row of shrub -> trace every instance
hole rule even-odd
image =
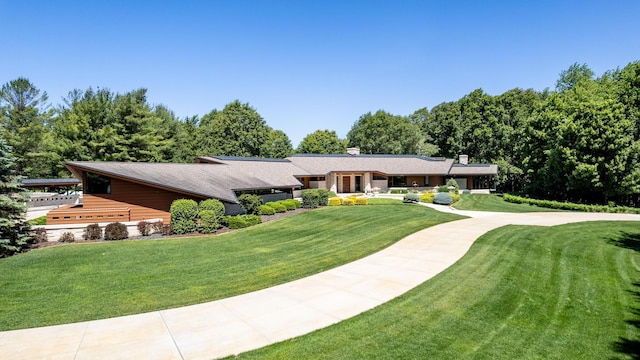
[[[294,199],[288,199],[286,200],[281,200],[273,202],[268,202],[263,205],[259,205],[258,215],[273,215],[276,213],[283,213],[287,211],[297,210],[301,205],[299,201]]]
[[[418,203],[416,202],[431,203],[445,205],[450,205],[460,200],[461,195],[455,193],[443,192],[439,192],[435,193],[431,191],[424,191],[421,193],[416,193],[412,192],[407,194],[403,196],[403,202],[408,203]]]
[[[504,193],[503,197],[505,201],[520,204],[526,204],[553,209],[574,211],[583,212],[597,212],[620,213],[627,213],[640,214],[640,208],[626,207],[614,206],[581,204],[548,200],[543,200],[527,198]]]
[[[225,209],[223,204],[219,200],[213,199],[202,200],[199,204],[195,200],[189,199],[179,199],[172,202],[170,209],[172,230],[174,234],[189,234],[197,231],[204,234],[213,233],[223,226]]]
[[[354,195],[352,195],[346,198],[336,197],[338,196],[329,198],[328,203],[329,206],[341,206],[364,205],[368,205],[368,199],[365,197],[358,197]]]

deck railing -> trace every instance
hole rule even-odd
[[[81,205],[77,206],[64,207],[50,211],[47,215],[47,224],[66,224],[89,223],[116,222],[130,221],[130,208],[109,208],[87,209],[83,209]]]

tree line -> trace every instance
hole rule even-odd
[[[27,79],[21,78],[5,83],[0,91],[0,135],[13,149],[18,174],[32,178],[69,176],[63,161],[112,161],[191,162],[198,155],[256,156],[281,158],[295,153],[345,153],[347,147],[359,147],[362,153],[379,154],[413,154],[456,158],[460,154],[468,154],[471,162],[498,164],[500,171],[497,181],[499,190],[523,193],[549,199],[604,203],[611,201],[639,206],[640,181],[640,62],[633,62],[621,69],[608,71],[599,77],[586,65],[575,64],[561,72],[554,90],[513,89],[494,97],[478,89],[455,101],[442,103],[430,109],[422,108],[409,115],[395,115],[382,110],[366,113],[356,120],[344,140],[332,130],[320,129],[307,135],[295,150],[285,132],[271,128],[252,106],[236,100],[201,117],[178,118],[166,105],[150,105],[146,98],[146,88],[119,95],[106,89],[72,90],[59,106],[51,107],[46,96]]]

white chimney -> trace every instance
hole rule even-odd
[[[351,148],[347,148],[347,154],[354,156],[356,155],[360,155],[360,149],[358,147],[355,147]]]
[[[468,155],[459,155],[459,163],[463,165],[468,165]]]

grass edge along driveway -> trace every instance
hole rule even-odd
[[[42,249],[0,260],[0,330],[7,330],[84,321],[152,311],[211,301],[257,290],[311,275],[358,259],[376,252],[419,230],[441,223],[463,218],[457,215],[446,214],[418,205],[403,204],[399,201],[384,201],[385,205],[342,207],[328,207],[308,212],[219,236],[158,240],[148,240],[69,245]]]
[[[462,259],[437,276],[399,297],[372,310],[316,332],[240,355],[239,359],[350,359],[354,358],[407,359],[502,359],[527,358],[581,359],[637,358],[640,345],[640,285],[638,281],[638,265],[640,261],[640,229],[637,222],[590,222],[547,227],[509,225],[489,232],[478,239]]]

